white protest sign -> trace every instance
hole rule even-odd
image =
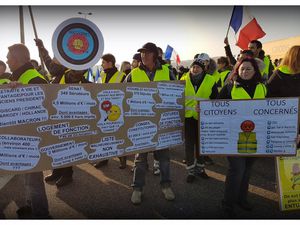
[[[296,152],[296,145],[295,141],[298,133],[298,98],[290,98],[286,99],[271,99],[244,101],[231,101],[227,100],[213,101],[200,101],[200,117],[199,121],[200,133],[199,137],[200,143],[200,154],[253,155],[294,155]]]

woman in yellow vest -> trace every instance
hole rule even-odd
[[[248,202],[247,198],[249,182],[251,169],[256,158],[250,157],[228,156],[229,168],[226,176],[224,197],[222,204],[223,211],[226,217],[235,217],[234,207],[237,203],[243,210],[252,210],[252,205]],[[262,77],[255,59],[251,58],[245,58],[237,65],[232,75],[229,79],[232,80],[233,76],[237,78],[233,81],[225,85],[220,92],[218,99],[255,99],[266,98],[267,90],[265,86],[262,82]]]
[[[188,172],[187,181],[188,183],[192,183],[197,175],[203,178],[209,178],[205,171],[204,166],[205,166],[203,157],[200,157],[197,153],[199,149],[197,138],[198,138],[198,113],[195,108],[197,104],[197,101],[205,99],[215,99],[218,94],[217,86],[214,77],[206,72],[205,67],[205,63],[202,59],[196,58],[191,65],[190,71],[183,75],[180,80],[184,80],[186,82],[185,87],[185,145],[186,163]]]
[[[232,66],[231,66],[227,57],[219,57],[217,61],[217,65],[220,78],[219,79],[217,83],[218,87],[222,88],[225,84],[225,82],[232,69]]]

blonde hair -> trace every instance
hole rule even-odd
[[[281,66],[286,66],[290,69],[292,73],[299,73],[300,71],[300,45],[295,45],[297,46],[292,46],[286,53],[280,65]]]
[[[30,62],[30,54],[28,48],[23,44],[15,44],[13,45],[8,47],[10,53],[19,63],[24,64],[28,62]]]

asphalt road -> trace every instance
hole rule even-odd
[[[203,219],[207,218],[214,219],[222,218],[220,202],[223,197],[225,175],[227,168],[227,162],[225,157],[212,157],[215,164],[207,167],[207,172],[210,177],[207,181],[198,177],[195,182],[191,184],[186,183],[186,171],[185,166],[182,162],[184,155],[183,148],[172,149],[171,158],[171,171],[172,187],[176,195],[175,201],[169,202],[165,200],[161,191],[159,183],[160,178],[152,174],[153,159],[152,154],[149,154],[149,170],[147,174],[142,204],[137,206],[132,204],[130,200],[132,192],[131,185],[133,173],[131,171],[133,161],[133,157],[129,158],[127,169],[121,170],[118,167],[119,163],[117,158],[109,161],[108,165],[100,169],[95,168],[89,164],[78,165],[74,169],[73,183],[58,190],[56,186],[45,184],[48,198],[51,216],[55,219],[142,219],[150,218],[157,219],[167,218],[170,219]],[[259,158],[255,163],[251,181],[249,200],[255,205],[254,210],[250,212],[237,208],[238,218],[268,218],[272,219],[279,218],[300,218],[300,211],[284,212],[280,212],[278,200],[279,197],[276,192],[276,179],[274,162],[274,158]],[[24,201],[24,193],[21,176],[16,176],[0,190],[0,218],[5,218],[12,219],[17,218],[16,210]],[[43,174],[47,175],[51,172],[46,170]]]

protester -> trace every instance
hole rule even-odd
[[[125,73],[125,75],[128,75],[131,71],[131,66],[130,62],[126,61],[123,61],[120,68],[120,71]]]
[[[115,65],[116,61],[115,56],[109,53],[107,54],[106,54],[101,57],[102,61],[101,67],[102,65],[103,70],[100,75],[100,83],[120,83],[124,81],[126,75],[124,70],[118,71],[118,70]],[[94,164],[95,168],[100,168],[108,164],[108,159],[104,160],[102,160]],[[126,167],[126,156],[122,157],[119,157],[120,163],[119,168],[121,169],[125,169]],[[128,61],[127,63],[130,65]]]
[[[198,100],[209,99],[215,99],[218,94],[217,86],[214,79],[212,75],[207,73],[205,69],[206,65],[204,60],[199,58],[195,58],[192,64],[189,72],[184,75],[181,79],[185,81],[185,147],[185,152],[186,166],[188,173],[186,181],[190,183],[194,182],[195,176],[199,176],[206,179],[209,178],[205,171],[205,165],[204,158],[199,156],[199,152],[200,150],[198,142],[198,113],[195,108]]]
[[[147,42],[149,43],[144,44],[142,48],[138,49],[138,52],[142,52],[141,53],[142,62],[138,68],[133,69],[129,75],[126,78],[125,82],[144,82],[163,81],[174,80],[174,76],[170,70],[165,66],[160,64],[158,60],[158,51],[157,46],[153,43]],[[140,204],[142,201],[142,195],[143,187],[145,184],[145,175],[148,165],[147,160],[148,152],[144,153],[140,153],[136,154],[135,159],[135,164],[133,182],[133,191],[132,195],[131,200],[133,204]],[[160,183],[165,199],[171,201],[175,199],[175,195],[171,189],[170,170],[170,154],[169,149],[161,149],[163,150],[158,150],[153,153],[159,162],[160,169],[161,175],[161,179]]]
[[[253,157],[229,156],[227,158],[229,164],[229,168],[226,176],[224,198],[222,201],[222,208],[226,217],[234,217],[235,215],[234,208],[237,203],[243,210],[252,210],[252,206],[247,200],[250,175],[255,158]],[[262,82],[263,81],[255,59],[251,58],[245,58],[238,63],[236,68],[235,68],[233,76],[237,75],[236,80],[225,85],[220,92],[218,99],[258,99],[265,98],[267,94],[267,90],[265,86]]]
[[[252,40],[248,45],[248,49],[252,51],[254,55],[254,58],[258,58],[262,60],[263,61],[265,65],[265,69],[262,71],[260,71],[263,77],[265,76],[267,77],[263,79],[267,79],[271,76],[274,69],[274,68],[269,58],[269,57],[266,56],[264,51],[262,49],[262,44],[260,41],[256,40]]]
[[[36,39],[35,41],[38,48],[40,54],[44,61],[46,66],[49,71],[52,78],[51,83],[54,84],[60,84],[81,83],[90,83],[85,78],[86,70],[79,71],[71,70],[60,64],[58,60],[54,58],[53,61],[51,58],[41,39]],[[50,184],[55,183],[56,187],[60,188],[69,184],[73,183],[73,169],[71,165],[67,167],[53,169],[51,174],[45,177],[45,181]]]
[[[4,72],[6,71],[6,64],[2,61],[0,59],[0,85],[2,84],[6,84],[10,82],[9,78],[11,74],[9,73]]]
[[[7,63],[12,74],[9,79],[15,84],[20,83],[24,85],[31,84],[48,84],[44,77],[40,74],[34,68],[30,62],[30,55],[29,51],[25,45],[21,44],[14,44],[8,48]],[[26,193],[27,205],[18,209],[17,213],[20,218],[24,217],[24,214],[30,214],[29,216],[33,218],[49,218],[48,202],[44,184],[43,179],[43,172],[34,172],[22,175],[24,176],[25,184],[24,188]]]
[[[139,67],[139,66],[141,62],[141,54],[140,53],[136,53],[135,55],[134,53],[133,59],[131,65],[131,69],[135,69],[135,68]]]
[[[218,71],[220,75],[220,78],[217,84],[218,86],[222,88],[225,84],[226,79],[227,81],[228,76],[232,70],[232,67],[229,62],[228,58],[224,57],[219,57],[217,61]]]

